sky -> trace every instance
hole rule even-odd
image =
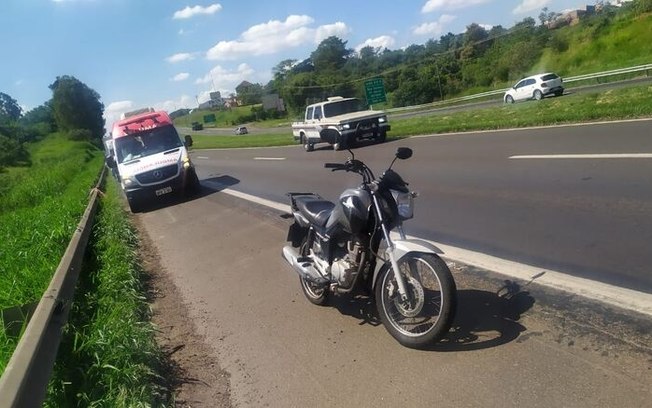
[[[123,112],[149,106],[170,111],[182,108],[192,108],[209,98],[209,92],[217,90],[227,97],[242,80],[265,85],[272,77],[272,68],[285,59],[302,60],[309,57],[322,39],[335,35],[347,42],[347,47],[356,50],[366,45],[394,50],[435,39],[447,33],[463,33],[472,22],[488,27],[499,25],[508,28],[527,17],[537,18],[543,7],[559,12],[583,7],[595,1],[568,0],[227,0],[3,0],[0,9],[0,90],[14,98],[25,111],[41,105],[52,97],[49,87],[59,75],[72,75],[100,94],[108,126]]]

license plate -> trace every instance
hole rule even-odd
[[[169,186],[162,189],[160,189],[155,191],[156,196],[159,196],[172,192],[172,187]]]

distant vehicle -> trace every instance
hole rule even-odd
[[[355,146],[361,140],[375,140],[382,143],[386,138],[386,134],[391,129],[386,114],[382,111],[371,110],[360,100],[356,98],[345,98],[336,96],[329,98],[325,101],[313,104],[306,107],[303,121],[292,123],[293,136],[295,140],[302,144],[307,152],[314,150],[314,145],[323,142],[331,144],[335,150],[339,150]],[[333,129],[337,132],[320,132],[324,129]],[[327,140],[320,135],[327,134]]]
[[[516,101],[532,99],[536,100],[540,100],[549,95],[561,96],[564,92],[563,81],[561,77],[554,73],[544,73],[521,79],[518,83],[508,90],[506,92],[504,96],[504,102],[512,104]]]
[[[199,191],[200,185],[194,166],[188,153],[188,147],[192,145],[192,138],[188,135],[183,142],[167,113],[162,111],[147,112],[114,122],[111,134],[110,154],[106,159],[107,166],[114,170],[119,179],[121,187],[125,194],[132,212],[141,211],[144,206],[164,195],[178,193],[192,194]]]
[[[192,130],[194,131],[198,131],[203,130],[203,124],[199,122],[192,122]]]
[[[236,128],[235,127],[234,132],[237,136],[238,135],[248,134],[248,130],[245,126],[241,126]]]

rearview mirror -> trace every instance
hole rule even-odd
[[[397,149],[396,156],[397,158],[403,160],[407,159],[411,157],[412,157],[413,152],[411,148],[404,147],[400,147]]]
[[[189,135],[185,135],[184,142],[184,143],[186,147],[191,147],[193,144],[193,140],[191,136]]]

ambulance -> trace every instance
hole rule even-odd
[[[178,193],[188,195],[195,193],[201,188],[197,175],[188,153],[188,149],[192,144],[192,139],[189,135],[182,141],[167,113],[162,111],[154,111],[136,115],[114,122],[111,134],[111,155],[106,159],[107,166],[115,170],[132,212],[139,212],[148,204],[165,196]]]

